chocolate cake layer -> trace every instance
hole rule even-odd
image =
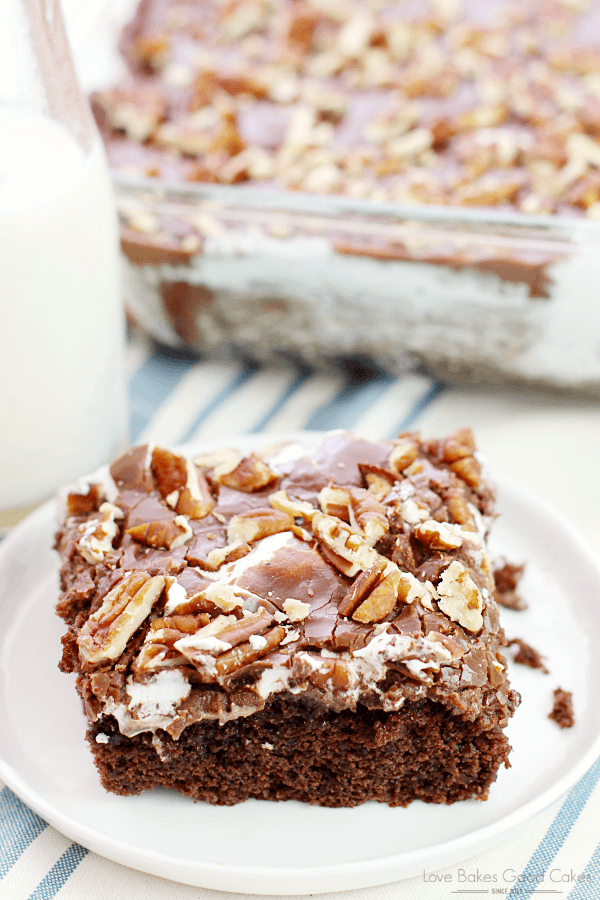
[[[159,447],[135,447],[114,463],[105,480],[70,492],[56,543],[62,556],[60,614],[68,623],[61,669],[74,672],[90,725],[89,737],[106,788],[132,794],[162,783],[211,802],[233,803],[251,796],[303,799],[327,805],[353,805],[369,798],[402,805],[417,798],[446,803],[469,796],[484,797],[509,749],[502,731],[519,700],[508,684],[486,536],[493,513],[493,491],[481,468],[471,432],[466,428],[439,442],[407,432],[394,441],[370,441],[333,431],[312,455],[291,443],[245,457],[235,448],[189,459]],[[306,746],[302,771],[320,771],[311,788],[293,777],[299,745]],[[259,766],[255,780],[239,777]]]

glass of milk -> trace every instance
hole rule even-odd
[[[127,424],[124,370],[124,322],[116,214],[104,152],[87,103],[77,85],[58,0],[0,0],[0,529],[7,527],[65,483],[100,466],[127,444]]]

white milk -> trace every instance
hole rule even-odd
[[[0,113],[0,526],[3,511],[34,505],[70,479],[97,468],[122,446],[127,431],[123,365],[123,320],[116,219],[104,154],[98,137],[92,151],[86,155],[67,130],[52,121],[4,113]]]

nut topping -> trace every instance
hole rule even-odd
[[[185,543],[194,535],[184,515],[177,515],[173,521],[165,520],[137,525],[126,531],[133,539],[156,549],[175,549]]]
[[[233,489],[249,493],[258,491],[272,483],[278,476],[271,470],[268,465],[254,455],[242,459],[233,469],[227,472],[222,472],[218,466],[213,472],[213,477],[215,481]]]
[[[229,542],[236,542],[251,543],[273,534],[291,530],[294,524],[292,514],[271,508],[258,508],[233,516],[228,525],[227,538]]]
[[[323,553],[341,572],[349,577],[353,577],[360,571],[370,568],[378,560],[378,554],[366,541],[338,519],[317,512],[313,518],[313,530]]]
[[[187,659],[174,648],[174,643],[187,635],[194,634],[201,628],[209,623],[209,617],[205,612],[198,615],[174,615],[155,619],[151,624],[139,654],[134,665],[134,669],[141,672],[159,670],[187,664]]]
[[[119,530],[115,520],[123,518],[124,514],[120,508],[108,502],[103,502],[99,509],[100,519],[95,518],[81,526],[83,533],[77,544],[79,551],[86,561],[92,565],[101,562],[107,553],[111,552],[113,548],[113,541]]]
[[[323,513],[327,515],[336,517],[345,522],[349,522],[349,512],[351,500],[350,493],[348,489],[341,488],[334,485],[329,485],[321,490],[318,496],[319,504]]]
[[[412,441],[402,440],[396,443],[389,456],[389,465],[391,470],[395,473],[400,474],[416,460],[418,453],[417,447]]]
[[[431,519],[429,519],[415,527],[414,532],[415,537],[424,544],[434,550],[451,550],[459,548],[463,543],[460,537],[452,533],[450,529],[443,524]]]
[[[458,460],[451,464],[451,469],[464,481],[472,488],[476,489],[480,486],[481,465],[472,455]]]
[[[177,513],[192,519],[201,519],[207,516],[216,504],[210,492],[205,477],[189,459],[186,463],[186,482],[176,501],[176,509]]]
[[[451,619],[470,631],[475,633],[483,627],[483,618],[482,614],[483,602],[482,597],[476,585],[469,575],[467,569],[456,559],[444,572],[438,584],[437,588],[440,598],[438,602],[439,608]]]
[[[155,447],[152,452],[151,463],[151,468],[162,496],[166,498],[176,491],[181,492],[185,486],[188,477],[187,462],[185,458],[160,447]]]
[[[90,616],[83,626],[77,640],[80,658],[86,670],[118,659],[123,652],[129,639],[148,615],[161,594],[165,585],[165,578],[161,576],[150,577],[145,572],[137,572],[125,576],[122,581],[106,595],[100,608]]]
[[[389,530],[389,524],[383,504],[368,491],[360,488],[351,488],[349,492],[350,498],[350,522],[361,531],[367,543],[373,547]]]
[[[354,611],[361,602],[380,580],[387,565],[387,561],[384,557],[380,557],[372,567],[360,573],[354,581],[348,592],[340,603],[338,610],[339,614],[343,616],[351,616]]]
[[[310,612],[310,605],[296,599],[288,598],[283,603],[283,608],[290,620],[293,622],[301,621],[307,618]]]
[[[365,599],[352,614],[353,619],[364,624],[379,622],[392,612],[396,604],[398,597],[397,591],[401,573],[397,570],[392,572],[380,581],[371,591]]]
[[[216,548],[210,551],[205,560],[197,560],[198,567],[211,571],[217,571],[223,565],[234,561],[246,555],[250,552],[250,546],[238,539],[222,548]]]

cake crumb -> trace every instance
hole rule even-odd
[[[554,705],[552,710],[548,717],[556,722],[561,729],[572,727],[575,723],[572,700],[572,692],[564,691],[559,687],[554,690]]]
[[[274,746],[269,742],[265,742],[261,744],[261,747],[268,750],[273,750],[274,748]]]
[[[503,561],[494,569],[493,574],[495,586],[494,598],[498,604],[504,607],[518,611],[522,611],[527,609],[527,604],[517,592],[517,588],[524,571],[524,565],[516,565]]]
[[[513,657],[513,661],[518,664],[530,667],[530,668],[542,670],[546,674],[550,673],[544,664],[542,655],[534,648],[523,640],[519,638],[513,638],[507,642],[509,648],[515,646],[518,648]]]

